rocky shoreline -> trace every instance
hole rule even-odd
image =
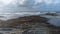
[[[49,31],[50,34],[52,32],[53,33],[54,30],[56,32],[56,29],[57,31],[60,31],[60,27],[57,27],[47,22],[50,20],[48,18],[42,17],[39,15],[24,16],[24,17],[20,17],[15,19],[11,19],[6,21],[0,21],[0,28],[15,28],[15,29],[26,30],[26,31],[23,32],[23,34],[25,33],[26,34],[28,31],[32,30],[31,32],[35,29],[36,31],[39,31],[40,29],[44,31],[46,30],[46,32]],[[39,30],[36,30],[37,27]],[[27,31],[27,30],[29,30]],[[31,29],[30,28],[31,28]],[[42,29],[41,28],[42,28]],[[37,32],[36,32],[37,33]],[[57,32],[58,33],[58,32]]]
[[[41,17],[37,15],[31,15],[33,16],[28,16],[20,17],[16,19],[7,20],[6,23],[6,27],[17,28],[25,29],[30,27],[36,24],[37,23],[47,23],[48,19],[43,17]]]
[[[33,16],[28,16],[20,17],[15,19],[11,19],[6,21],[0,21],[0,27],[6,28],[4,27],[10,28],[21,28],[22,27],[22,28],[26,26],[29,26],[27,27],[37,24],[35,23],[41,24],[39,23],[44,23],[49,24],[48,21],[50,19],[43,17],[42,17],[38,15],[31,15]],[[50,25],[51,25],[51,24],[50,23]],[[48,25],[47,24],[47,26],[48,26]],[[20,26],[21,26],[21,27],[20,27]]]

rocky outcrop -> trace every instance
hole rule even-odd
[[[31,15],[33,16],[28,16],[20,17],[16,19],[7,20],[5,24],[6,27],[14,28],[18,28],[25,29],[36,26],[38,24],[43,23],[47,23],[48,19],[43,17],[41,17],[38,15]]]
[[[42,17],[38,15],[32,15],[32,16],[24,16],[24,17],[20,17],[15,19],[11,19],[6,21],[2,21],[0,22],[1,25],[0,25],[0,27],[3,27],[3,28],[17,28],[17,29],[26,30],[26,31],[23,32],[23,34],[28,32],[28,33],[32,33],[33,34],[32,30],[35,30],[37,34],[38,33],[37,31],[38,31],[38,29],[36,30],[36,28],[39,28],[39,30],[40,30],[41,27],[40,26],[42,26],[43,28],[46,28],[46,32],[48,30],[50,34],[55,34],[55,33],[60,34],[60,27],[57,27],[48,23],[47,21],[50,19],[47,19],[47,18]],[[29,30],[29,28],[32,28]],[[45,30],[43,29],[45,33]],[[31,32],[28,32],[28,31],[31,31]],[[27,29],[27,30],[26,29]],[[40,31],[39,31],[40,32]]]
[[[56,13],[46,13],[45,15],[57,16],[59,15]]]
[[[55,27],[47,22],[49,19],[42,17],[38,15],[31,15],[33,16],[28,16],[20,17],[15,19],[11,19],[6,21],[2,21],[1,26],[5,27],[18,28],[22,27],[23,28],[27,28],[27,26],[30,27],[34,25],[38,25],[36,24],[42,25],[49,27]],[[42,23],[43,24],[41,24],[41,23]]]

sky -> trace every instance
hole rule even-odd
[[[5,12],[10,11],[8,12],[19,11],[17,12],[22,11],[60,11],[60,0],[0,0],[0,10],[1,12]]]

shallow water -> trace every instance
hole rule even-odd
[[[53,25],[58,26],[60,26],[60,20],[59,16],[45,16],[47,15],[41,17],[45,17],[51,20],[48,21],[48,22]]]

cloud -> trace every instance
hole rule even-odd
[[[47,4],[53,4],[54,3],[55,4],[60,3],[60,0],[35,0],[36,3],[40,3],[45,2]]]
[[[0,8],[2,6],[4,7],[2,7],[4,11],[19,11],[17,10],[22,11],[40,11],[37,9],[42,9],[42,7],[45,11],[45,8],[43,7],[49,7],[49,4],[51,6],[57,3],[57,2],[60,3],[56,0],[9,0],[9,4],[5,5],[0,4]],[[6,1],[8,0],[4,1],[3,2],[8,2]],[[6,4],[7,3],[5,3],[5,4]],[[48,8],[48,9],[49,9],[50,8]]]
[[[23,4],[25,3],[23,2],[27,0],[19,0],[20,5],[21,4]]]
[[[35,2],[35,4],[43,2],[43,0],[34,0]]]

